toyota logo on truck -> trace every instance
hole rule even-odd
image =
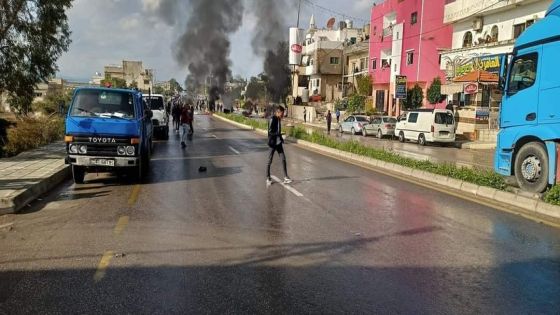
[[[297,54],[302,53],[303,48],[302,47],[301,45],[297,44],[293,44],[291,47],[292,52],[293,52]]]
[[[111,138],[93,137],[89,137],[89,142],[92,143],[101,143],[105,144],[110,143],[116,143],[116,139],[115,138]]]

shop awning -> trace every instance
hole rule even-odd
[[[441,87],[441,94],[446,95],[452,95],[454,94],[463,92],[464,88],[464,84],[462,83],[449,83],[447,84],[443,84]]]
[[[488,72],[488,71],[479,70],[475,70],[464,75],[456,78],[452,81],[455,82],[468,82],[491,83],[497,83],[499,82],[499,78],[497,74]]]

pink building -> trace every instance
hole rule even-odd
[[[408,88],[413,87],[417,82],[423,89],[426,97],[426,90],[434,78],[439,76],[445,83],[445,74],[440,68],[440,51],[452,48],[452,26],[444,24],[444,7],[447,0],[387,0],[372,7],[370,35],[370,71],[374,84],[374,105],[378,111],[385,111],[392,115],[400,115],[400,107],[395,97],[395,76],[407,76]],[[424,106],[432,106],[426,100]]]

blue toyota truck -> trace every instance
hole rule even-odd
[[[93,87],[95,88],[78,88],[75,92],[67,115],[65,140],[67,152],[66,162],[71,165],[74,183],[83,184],[86,172],[99,172],[104,171],[125,173],[139,180],[145,176],[148,169],[152,150],[152,136],[153,132],[152,119],[153,114],[144,100],[140,92],[131,90]]]
[[[560,0],[555,0],[549,8],[544,19],[536,23],[522,33],[515,43],[514,50],[502,67],[502,74],[504,91],[500,114],[500,131],[498,135],[495,159],[495,171],[505,176],[514,176],[520,188],[528,192],[537,193],[544,192],[551,185],[557,184],[560,180],[558,162],[560,142]]]

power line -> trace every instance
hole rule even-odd
[[[354,20],[358,20],[364,22],[369,22],[369,20],[367,19],[362,18],[353,16],[349,14],[344,13],[333,10],[320,5],[311,0],[304,0],[302,1],[306,2],[312,9],[317,8],[334,15],[340,16],[346,18],[350,18]]]

